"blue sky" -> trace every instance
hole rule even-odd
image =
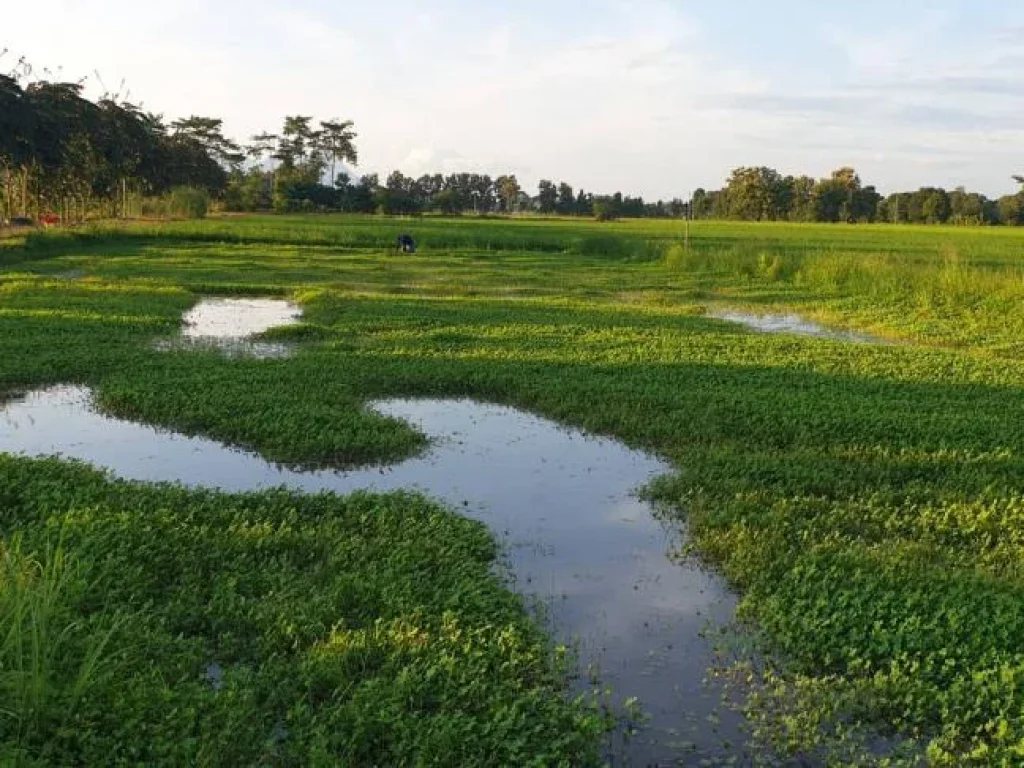
[[[821,176],[849,164],[884,191],[960,183],[993,196],[1014,190],[1010,175],[1024,170],[1024,3],[992,0],[866,0],[842,5],[805,1],[626,0],[485,2],[382,0],[377,2],[193,0],[49,0],[44,21],[32,3],[5,9],[0,38],[4,70],[18,54],[99,88],[95,70],[112,89],[124,78],[134,98],[170,118],[194,113],[223,117],[227,132],[238,139],[279,125],[284,113],[355,119],[363,171],[515,172],[530,187],[543,176],[601,192],[619,189],[652,197],[686,196],[694,187],[718,187],[734,166],[765,163],[785,172]]]

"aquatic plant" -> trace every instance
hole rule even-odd
[[[695,551],[743,591],[743,612],[774,664],[749,677],[751,718],[766,749],[817,754],[831,735],[860,741],[864,761],[882,761],[872,745],[909,741],[934,764],[1016,764],[1024,742],[1021,601],[1024,307],[1019,231],[940,228],[761,225],[698,222],[683,250],[678,222],[394,221],[354,217],[255,217],[46,236],[0,247],[0,390],[11,391],[67,381],[89,383],[111,412],[249,447],[286,464],[340,466],[401,458],[423,448],[422,438],[405,425],[369,414],[362,403],[381,396],[466,396],[516,405],[659,453],[681,469],[649,491],[689,527]],[[211,713],[207,733],[223,733],[252,720],[231,743],[263,743],[280,713],[258,702],[283,702],[301,675],[290,665],[270,675],[278,693],[264,696],[254,654],[228,675],[260,681],[228,705],[208,702],[201,675],[219,647],[276,649],[282,626],[294,629],[322,654],[302,672],[334,685],[334,650],[352,647],[369,668],[392,653],[414,659],[420,637],[442,637],[444,606],[427,596],[415,615],[389,609],[405,598],[384,588],[363,606],[360,623],[339,628],[309,605],[320,584],[287,574],[278,585],[298,584],[302,616],[258,624],[233,611],[225,622],[146,575],[147,606],[129,626],[196,615],[201,645],[166,657],[193,687],[176,692],[180,706]],[[134,502],[96,516],[146,533],[97,533],[103,547],[67,540],[68,552],[96,575],[110,546],[125,574],[161,561],[218,585],[215,569],[261,536],[218,534],[238,500],[193,501],[165,489],[160,501]],[[153,340],[176,333],[181,315],[202,293],[287,295],[304,306],[303,326],[284,333],[299,349],[288,361],[230,360],[214,353],[157,352]],[[114,493],[106,486],[87,504],[53,499],[71,480],[54,465],[39,476],[61,481],[32,485],[20,461],[6,460],[0,473],[3,536],[22,530],[32,552],[44,551],[41,510],[88,509]],[[901,342],[888,347],[758,333],[703,316],[710,303],[805,317]],[[449,528],[415,528],[415,540],[388,528],[374,547],[430,567],[487,569],[464,552],[436,548]],[[592,735],[594,723],[563,704],[554,681],[533,698],[551,745]],[[186,744],[192,732],[145,709],[131,727],[162,743]],[[212,523],[189,558],[153,547],[155,519],[170,542],[205,517]],[[314,504],[324,524],[367,501],[287,501],[288,506]],[[251,554],[224,571],[250,585],[269,561]],[[415,256],[395,255],[390,246],[401,227],[423,246]],[[518,758],[539,747],[518,741],[510,720],[500,720]],[[134,592],[123,586],[109,593],[110,608],[126,609]],[[529,669],[516,666],[503,690],[516,690]],[[410,712],[387,709],[401,731]],[[476,577],[456,593],[479,594]],[[490,607],[509,598],[496,586]]]

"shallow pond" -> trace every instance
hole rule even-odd
[[[254,336],[275,327],[296,324],[301,316],[301,310],[295,305],[284,300],[263,298],[206,298],[197,303],[183,318],[185,324],[179,337],[158,342],[160,349],[218,349],[229,355],[241,355],[262,358],[283,358],[290,355],[291,347],[287,344],[254,340]]]
[[[409,421],[433,440],[428,453],[392,466],[352,471],[297,472],[271,465],[254,454],[227,448],[209,439],[189,437],[107,417],[93,410],[87,388],[59,387],[30,394],[0,410],[0,451],[33,455],[59,454],[106,468],[123,478],[146,481],[169,481],[241,492],[283,486],[309,492],[332,491],[418,489],[486,523],[504,542],[516,589],[546,604],[554,633],[561,641],[578,642],[583,669],[577,690],[588,690],[587,667],[598,664],[600,679],[612,688],[617,702],[634,695],[652,719],[640,733],[624,744],[621,733],[610,757],[631,765],[709,764],[742,754],[737,716],[720,710],[720,693],[703,685],[706,670],[716,661],[712,643],[703,636],[708,625],[729,622],[735,601],[719,580],[691,565],[673,563],[667,555],[681,542],[633,492],[656,475],[672,471],[666,463],[607,439],[593,437],[511,408],[460,400],[390,400],[371,404],[380,413]]]
[[[886,342],[882,339],[854,331],[829,329],[794,314],[756,314],[718,308],[709,308],[707,317],[737,323],[757,331],[767,333],[786,333],[824,338],[863,344],[881,344]]]

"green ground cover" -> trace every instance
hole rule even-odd
[[[744,592],[741,612],[780,662],[750,677],[755,726],[779,748],[810,752],[864,722],[918,741],[934,764],[1014,764],[1024,759],[1024,586],[1022,573],[1024,448],[1024,234],[1011,230],[695,223],[685,250],[679,222],[594,223],[558,220],[387,220],[347,217],[267,217],[89,231],[0,245],[0,393],[60,382],[89,383],[110,412],[241,445],[288,464],[341,466],[399,458],[422,448],[422,438],[404,425],[365,412],[363,401],[389,395],[469,396],[516,405],[658,452],[681,469],[649,492],[689,526],[697,551]],[[395,762],[413,762],[466,729],[528,711],[537,740],[510,742],[513,726],[491,730],[497,762],[527,755],[577,762],[596,737],[600,719],[558,699],[554,664],[517,603],[486,573],[494,543],[474,525],[409,497],[306,500],[273,496],[225,497],[107,483],[84,470],[7,458],[0,465],[0,521],[11,562],[33,555],[47,573],[58,542],[77,570],[61,601],[62,621],[89,625],[71,659],[87,659],[95,641],[108,659],[73,712],[105,712],[112,679],[191,675],[202,716],[230,731],[235,716],[258,724],[249,742],[276,750],[306,748],[356,760],[386,741]],[[130,554],[148,525],[161,526],[168,540],[241,524],[276,530],[292,514],[297,536],[339,541],[346,522],[377,508],[401,521],[418,512],[439,528],[406,537],[385,521],[366,551],[397,536],[395,572],[444,559],[430,594],[386,590],[335,613],[350,616],[364,645],[372,632],[427,633],[423,664],[443,663],[445,612],[479,633],[480,664],[512,663],[492,698],[455,687],[423,694],[439,709],[430,744],[411,735],[406,720],[416,703],[367,724],[366,740],[335,742],[337,724],[362,716],[350,701],[388,703],[402,694],[373,686],[375,666],[352,660],[329,684],[369,687],[368,699],[322,702],[285,727],[303,737],[266,744],[287,697],[266,699],[276,675],[289,678],[291,701],[308,701],[319,653],[333,641],[331,612],[316,604],[270,605],[266,615],[228,619],[227,640],[211,616],[184,631],[176,624],[205,609],[162,586]],[[152,351],[151,341],[176,331],[181,313],[206,292],[288,295],[304,307],[303,324],[269,334],[298,344],[297,356],[285,361],[228,360],[212,353]],[[820,339],[761,335],[703,316],[718,304],[805,316],[885,336],[897,344],[862,346]],[[170,544],[150,558],[185,570],[180,579],[258,579],[246,569],[257,539],[211,538],[191,559]],[[163,748],[200,758],[210,739],[182,733],[187,716],[150,719],[156,688],[138,684],[136,732],[120,734],[129,746],[164,728]],[[42,756],[39,735],[58,728],[70,756],[113,747],[66,735],[82,729],[0,709],[6,743]],[[323,547],[311,574],[284,553],[270,578],[301,595],[312,579],[361,579],[361,561],[339,562]],[[205,699],[196,666],[225,642],[237,656],[237,700]],[[374,635],[376,663],[417,666],[400,640]],[[150,669],[130,648],[168,645],[166,669]],[[421,241],[419,255],[397,255],[390,248],[402,230]],[[284,649],[279,626],[290,625],[304,640]],[[77,666],[51,672],[73,688]],[[501,642],[501,631],[516,632],[522,653]],[[298,545],[282,532],[282,551]],[[223,576],[212,566],[223,550]]]

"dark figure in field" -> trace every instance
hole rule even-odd
[[[398,235],[397,242],[397,248],[406,253],[416,253],[416,243],[410,235],[406,234]]]

